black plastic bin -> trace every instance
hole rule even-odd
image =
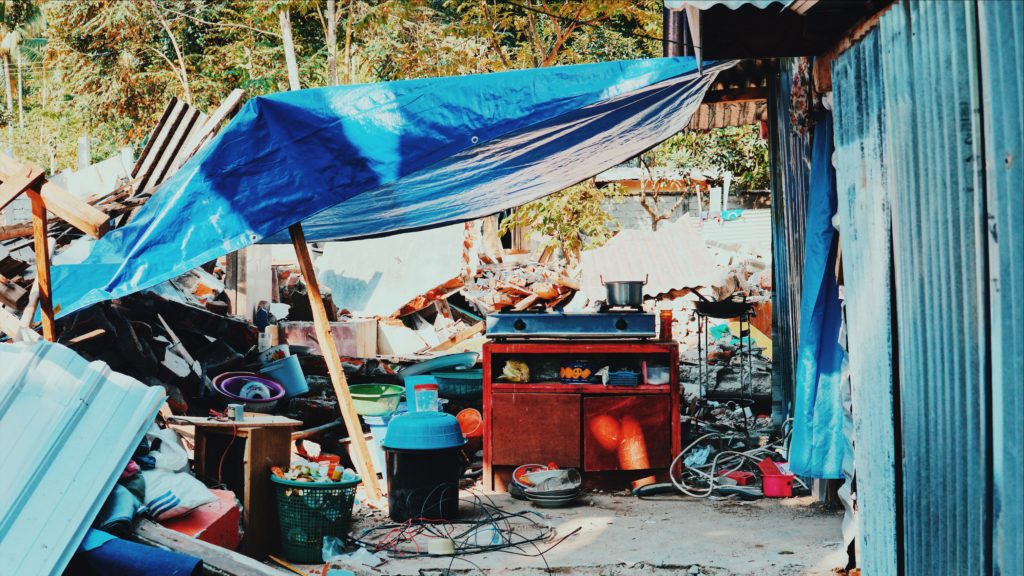
[[[466,462],[459,447],[436,450],[405,450],[385,449],[387,470],[389,513],[392,520],[399,522],[410,520],[450,520],[457,517],[459,500],[459,481],[465,469]]]
[[[416,412],[397,416],[390,421],[383,445],[386,461],[390,518],[396,522],[453,520],[458,516],[459,494],[459,482],[467,463],[461,451],[466,441],[455,417],[448,414],[437,412]]]

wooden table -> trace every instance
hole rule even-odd
[[[640,340],[590,341],[575,340],[518,341],[492,341],[484,345],[484,487],[490,490],[505,490],[515,466],[531,463],[544,464],[552,462],[563,468],[579,468],[586,484],[596,487],[619,487],[654,476],[666,477],[671,460],[681,449],[678,344]],[[599,384],[564,384],[559,381],[537,381],[535,367],[543,364],[560,363],[568,359],[589,359],[599,366],[608,364],[610,360],[642,361],[669,367],[670,383],[663,385],[642,384],[628,387],[612,387]],[[522,384],[498,381],[506,360],[520,360],[531,364],[531,382]]]
[[[195,472],[197,477],[209,481],[217,482],[219,477],[242,500],[245,531],[242,546],[243,553],[256,558],[261,558],[280,549],[280,540],[276,494],[270,478],[272,466],[289,467],[291,456],[291,432],[303,422],[284,417],[247,412],[243,422],[213,420],[209,418],[175,416],[169,422],[195,425]],[[231,455],[228,450],[241,452],[241,461]]]

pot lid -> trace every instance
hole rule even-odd
[[[453,448],[463,446],[467,440],[463,435],[458,421],[454,416],[441,412],[413,412],[396,416],[389,422],[383,445],[386,449],[413,450],[431,450]]]

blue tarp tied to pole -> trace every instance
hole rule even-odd
[[[309,241],[361,238],[420,229],[479,218],[540,198],[597,174],[661,142],[683,129],[718,72],[732,63],[707,63],[700,74],[692,57],[626,61],[294,91],[251,99],[220,134],[160,187],[128,225],[110,232],[99,241],[83,241],[59,255],[52,270],[54,302],[59,317],[92,304],[149,288],[218,257],[257,242],[288,242],[287,226],[302,221]]]
[[[842,464],[845,448],[840,387],[845,353],[839,343],[842,314],[835,269],[839,238],[831,220],[838,210],[835,171],[831,161],[833,150],[832,118],[830,112],[819,118],[814,131],[806,228],[806,241],[796,375],[793,432],[790,453],[790,466],[794,473],[815,478],[843,478]]]

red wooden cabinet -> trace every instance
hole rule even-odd
[[[546,463],[553,461],[562,467],[579,467],[581,462],[580,442],[562,442],[562,438],[580,438],[580,424],[581,396],[576,394],[524,393],[496,393],[491,396],[492,436],[501,440],[493,443],[492,463],[512,466],[528,463]]]
[[[520,464],[553,462],[562,467],[578,467],[589,484],[600,484],[602,477],[625,474],[635,477],[667,470],[672,458],[680,450],[678,352],[675,343],[636,341],[562,341],[488,342],[484,347],[484,479],[486,490],[502,490],[506,487],[512,470]],[[671,380],[668,385],[641,385],[633,387],[608,387],[601,384],[562,384],[550,368],[566,358],[586,358],[598,363],[645,361],[670,367]],[[498,380],[507,360],[517,360],[531,365],[531,383],[511,383]]]

